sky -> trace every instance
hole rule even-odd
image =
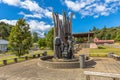
[[[57,12],[59,15],[60,19],[62,19],[62,11],[64,10],[68,16],[72,13],[74,14],[72,22],[72,32],[74,33],[87,32],[95,26],[100,29],[104,27],[104,26],[109,27],[113,27],[120,26],[120,0],[0,0],[0,22],[2,22],[2,21],[9,24],[15,25],[16,21],[21,18],[27,19],[26,20],[26,21],[30,26],[32,34],[33,32],[37,32],[38,33],[40,37],[44,37],[44,33],[48,32],[53,26],[52,11]]]

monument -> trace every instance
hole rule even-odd
[[[59,14],[53,12],[52,15],[53,15],[54,27],[54,54],[53,56],[47,55],[44,56],[44,55],[40,57],[39,67],[40,66],[42,66],[48,68],[65,68],[63,69],[68,68],[83,68],[88,65],[90,65],[94,62],[93,61],[92,59],[85,59],[85,56],[84,55],[80,55],[79,57],[74,56],[74,41],[72,37],[72,18],[73,14],[69,14],[71,15],[68,17],[67,17],[65,12],[63,10],[63,16],[62,21],[59,17]]]
[[[58,14],[53,12],[53,16],[54,26],[54,58],[61,59],[61,58],[64,59],[72,59],[74,57],[73,54],[73,46],[72,31],[72,18],[73,14],[71,12],[70,17],[67,17],[65,12],[63,10],[63,19],[62,20],[60,19]]]

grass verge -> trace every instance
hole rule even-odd
[[[119,48],[115,48],[107,47],[104,46],[104,49],[99,48],[101,49],[98,48],[96,49],[91,48],[89,51],[90,51],[90,56],[93,57],[107,57],[107,54],[110,52],[112,52],[120,56],[120,49]]]
[[[44,50],[42,51],[33,51],[33,52],[29,54],[25,54],[24,56],[20,57],[20,58],[12,54],[10,55],[5,55],[8,54],[12,53],[13,52],[8,52],[5,54],[4,54],[0,55],[0,66],[3,65],[3,60],[7,60],[7,64],[15,63],[14,62],[14,58],[17,58],[18,62],[26,61],[25,60],[25,58],[23,57],[28,56],[28,59],[33,59],[33,55],[36,55],[37,57],[37,54],[42,54],[43,51],[47,51],[47,55],[53,55],[53,50]]]

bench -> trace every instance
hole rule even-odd
[[[112,80],[119,80],[120,78],[120,74],[107,73],[99,72],[88,71],[84,71],[84,73],[86,76],[86,80],[90,80],[90,76],[92,76],[105,77],[112,78]]]
[[[116,60],[120,60],[120,56],[119,56],[116,54],[112,53],[108,53],[108,57],[113,58]]]

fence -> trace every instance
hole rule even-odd
[[[113,80],[120,80],[120,74],[107,73],[97,72],[88,71],[84,71],[84,73],[86,76],[86,80],[91,80],[90,76],[94,76],[103,77],[111,78]],[[104,80],[104,79],[103,78],[103,80]]]
[[[40,54],[33,54],[35,55],[21,57],[19,58],[13,58],[2,60],[0,62],[4,63],[2,64],[4,65],[0,65],[1,66],[13,63],[17,63],[18,62],[27,60],[32,58],[36,58],[40,57]]]

